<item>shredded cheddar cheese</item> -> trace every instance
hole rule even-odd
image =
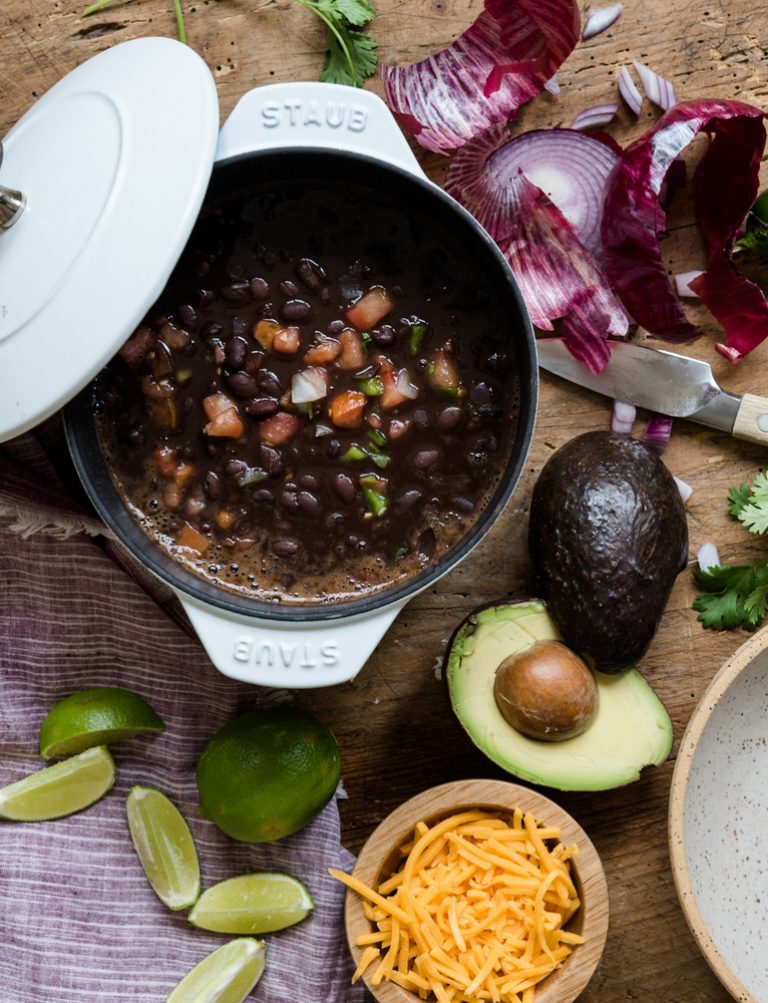
[[[373,986],[389,980],[423,999],[446,1003],[534,1003],[534,987],[558,967],[583,938],[563,928],[580,906],[568,863],[578,848],[561,844],[558,828],[540,826],[534,817],[517,809],[504,817],[480,810],[458,813],[430,827],[419,821],[410,842],[401,847],[402,860],[398,870],[374,889],[342,871],[331,869],[330,873],[362,897],[364,914],[371,923],[372,931],[359,937],[357,943],[363,949],[353,982],[375,965],[369,980]]]

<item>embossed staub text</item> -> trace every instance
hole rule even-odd
[[[292,127],[326,127],[336,130],[346,130],[357,133],[362,132],[368,124],[368,110],[360,104],[331,101],[290,99],[280,102],[266,102],[261,105],[262,126],[269,129],[285,125]]]
[[[233,656],[236,661],[255,665],[260,668],[301,668],[308,669],[337,666],[339,659],[338,644],[332,640],[319,645],[308,642],[293,642],[283,641],[279,642],[249,637],[244,635],[237,638],[234,643]]]

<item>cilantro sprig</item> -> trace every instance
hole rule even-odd
[[[762,622],[768,612],[768,558],[753,565],[732,565],[713,567],[705,571],[695,570],[695,580],[703,591],[693,603],[693,607],[699,614],[698,618],[706,628],[722,630],[740,627],[753,632]],[[728,496],[728,512],[751,532],[760,535],[768,533],[768,474],[760,472],[751,485],[743,484],[730,489]]]
[[[374,8],[365,0],[294,0],[313,12],[326,26],[326,53],[324,65],[320,75],[322,81],[358,87],[362,87],[366,78],[375,73],[377,62],[376,41],[362,31],[376,15]],[[186,43],[187,35],[184,15],[180,0],[172,0],[179,40]],[[96,0],[82,11],[81,17],[86,17],[101,11],[112,4],[115,0]]]

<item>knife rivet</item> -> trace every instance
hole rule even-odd
[[[768,414],[764,413],[757,418],[757,426],[761,432],[768,433]]]

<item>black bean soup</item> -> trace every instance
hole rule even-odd
[[[443,557],[468,530],[494,490],[509,454],[517,413],[517,375],[505,322],[483,275],[446,234],[392,205],[372,191],[286,182],[281,190],[249,188],[208,205],[160,299],[103,374],[100,384],[99,435],[120,494],[147,533],[184,565],[215,584],[267,602],[318,603],[359,597],[400,583]]]

